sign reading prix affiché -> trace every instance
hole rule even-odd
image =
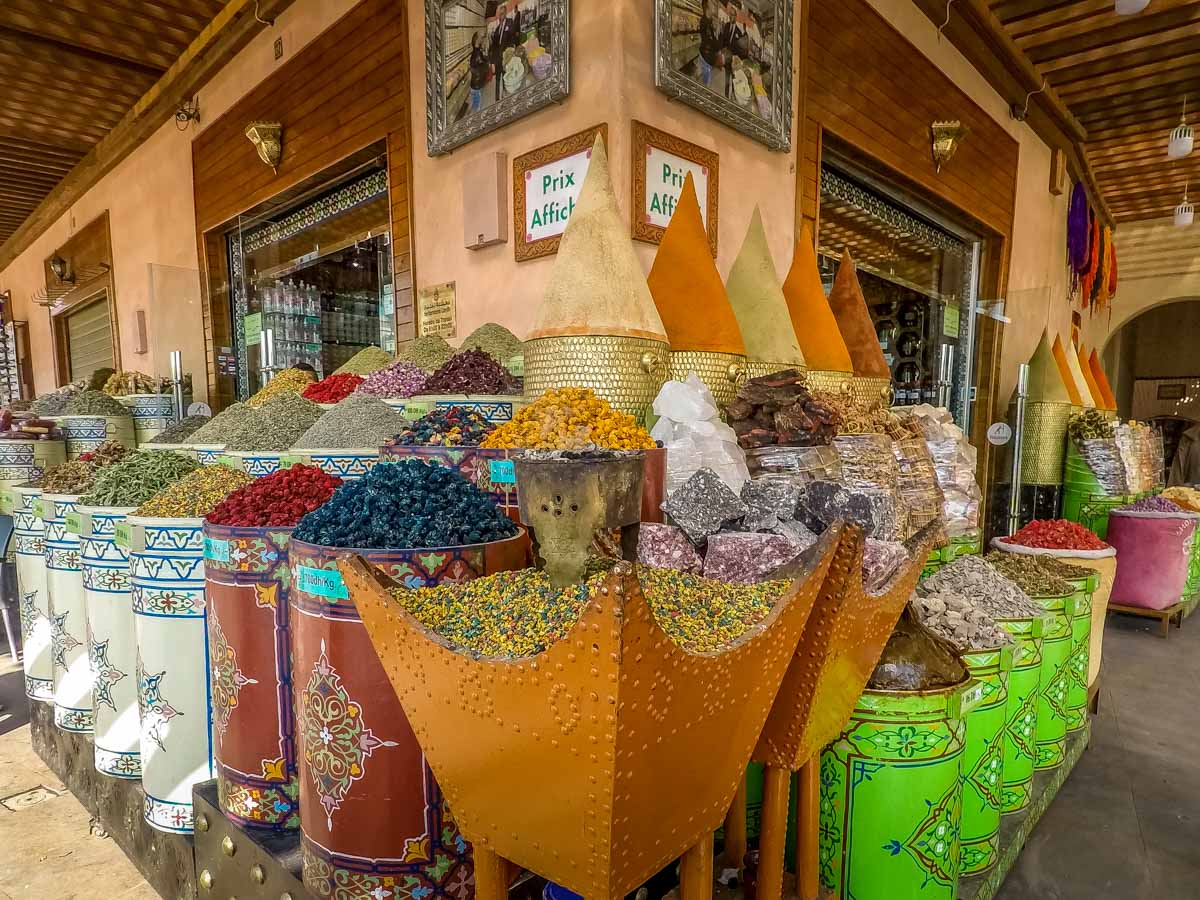
[[[632,232],[635,239],[659,244],[680,198],[687,176],[691,174],[707,232],[710,248],[715,257],[717,250],[719,178],[719,156],[714,152],[635,120],[633,124],[633,185]]]
[[[445,338],[456,337],[456,282],[450,282],[441,284],[428,286],[419,289],[417,295],[417,308],[418,312],[417,331],[420,336],[436,335]]]
[[[554,254],[579,197],[590,164],[593,145],[597,134],[607,139],[607,124],[601,124],[515,158],[513,165],[513,200],[514,254],[517,262]]]

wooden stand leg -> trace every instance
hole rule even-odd
[[[790,797],[790,770],[766,764],[764,771],[763,800],[761,819],[760,852],[756,893],[757,900],[780,900],[782,894],[788,809]]]
[[[799,785],[796,856],[797,890],[799,900],[817,900],[819,892],[818,865],[819,845],[819,783],[818,760],[814,758],[809,760],[800,770],[798,779]]]
[[[475,885],[475,900],[507,900],[508,868],[506,861],[493,851],[478,844],[473,845]]]
[[[740,781],[724,824],[724,860],[727,867],[741,870],[747,849],[747,828],[746,809],[747,787],[745,774]]]
[[[713,891],[713,835],[709,833],[701,838],[699,842],[688,850],[681,859],[679,900],[711,900]]]

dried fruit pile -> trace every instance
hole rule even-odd
[[[1090,551],[1111,549],[1109,545],[1084,526],[1064,519],[1034,520],[1009,537],[1001,537],[1002,542],[1035,548],[1069,550],[1086,550]]]
[[[330,475],[315,467],[298,464],[261,477],[234,491],[218,504],[206,517],[209,522],[220,525],[248,527],[292,527],[304,516],[326,503],[343,481],[339,477]]]
[[[301,394],[304,398],[317,403],[337,403],[349,396],[363,383],[365,377],[348,372],[340,374],[336,373],[307,386]]]
[[[289,368],[281,371],[272,378],[266,385],[245,402],[252,407],[261,407],[272,398],[281,394],[289,392],[299,394],[310,384],[316,380],[314,373],[303,369],[295,368]]]
[[[738,437],[739,446],[748,449],[771,445],[816,446],[831,444],[842,421],[840,414],[833,408],[815,399],[803,384],[803,377],[798,370],[790,369],[747,381],[738,391],[737,399],[726,408],[729,423]]]
[[[139,516],[173,518],[193,518],[206,516],[233,491],[253,482],[254,477],[246,473],[221,464],[198,468],[182,479],[166,487],[138,506],[135,515]]]
[[[447,409],[436,409],[411,423],[408,427],[401,428],[386,445],[390,446],[478,446],[493,430],[495,426],[478,413],[455,406]]]
[[[520,382],[486,352],[478,349],[469,349],[458,353],[431,375],[423,390],[425,394],[466,394],[504,395],[520,393]]]
[[[5,409],[0,416],[0,439],[11,440],[61,440],[63,436],[57,424],[52,419],[44,419],[32,416],[19,419],[14,416],[11,409]]]
[[[647,449],[655,447],[655,443],[647,431],[630,415],[613,409],[606,400],[598,397],[589,389],[571,387],[547,391],[533,403],[518,411],[510,421],[499,426],[483,441],[482,446],[493,448],[522,448],[556,450],[611,449]]]

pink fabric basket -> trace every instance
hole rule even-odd
[[[1165,609],[1180,601],[1187,580],[1190,551],[1197,520],[1195,516],[1154,513],[1123,512],[1114,509],[1110,514],[1107,541],[1117,549],[1117,570],[1111,597],[1112,603],[1158,610]]]

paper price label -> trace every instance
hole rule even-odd
[[[489,473],[490,481],[495,485],[512,485],[516,483],[515,470],[514,462],[511,460],[493,460],[489,462]]]
[[[54,505],[52,501],[47,501],[43,499],[36,499],[32,505],[34,517],[44,520],[53,519],[54,515]]]
[[[14,494],[10,492],[0,493],[0,513],[10,515],[13,513],[16,507],[16,498]]]
[[[301,591],[332,600],[341,600],[348,599],[348,591],[338,570],[318,569],[301,565],[297,567],[297,589]]]
[[[117,546],[127,550],[131,548],[132,542],[132,526],[126,522],[117,522],[114,527],[114,542]]]
[[[83,535],[84,531],[84,516],[76,512],[70,512],[65,517],[65,528],[68,533],[79,535]]]
[[[218,562],[229,562],[230,558],[230,543],[228,540],[212,538],[206,536],[204,539],[204,558]]]
[[[227,455],[217,456],[216,463],[221,464],[235,469],[241,472],[242,468],[241,461],[234,457]]]
[[[304,457],[293,455],[285,455],[280,457],[279,464],[281,468],[289,468],[295,465],[304,463]]]

